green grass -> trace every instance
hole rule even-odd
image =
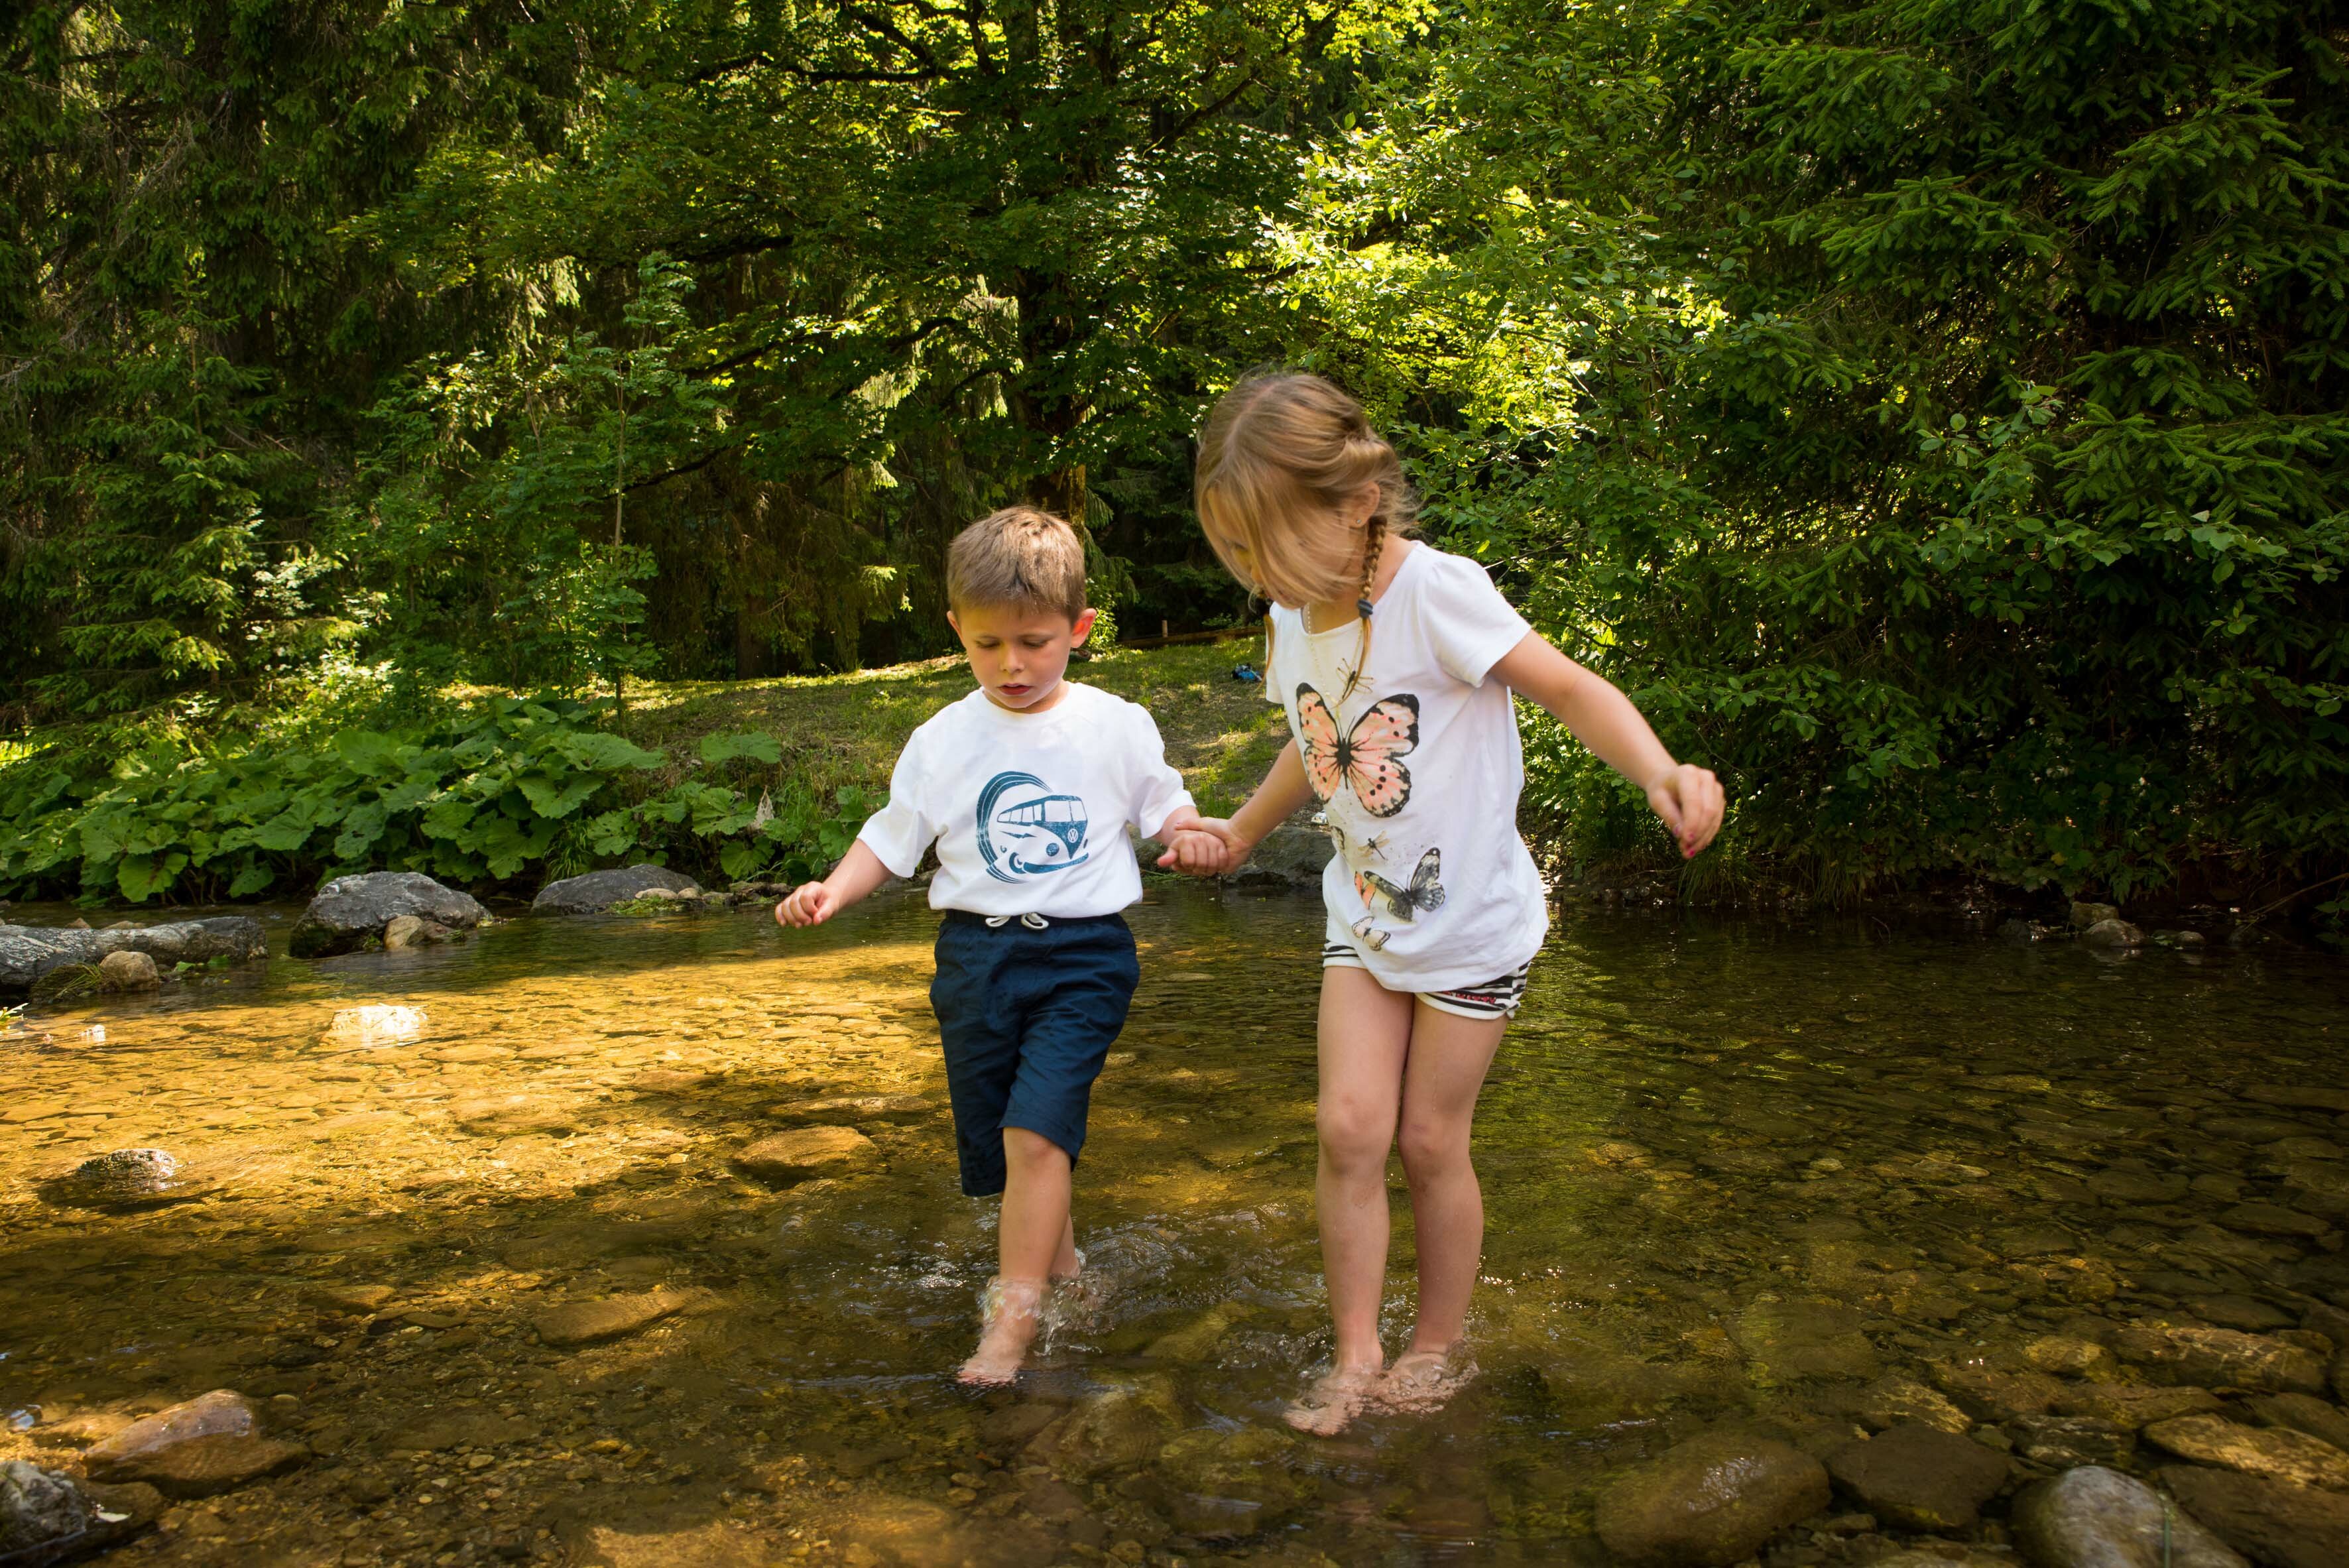
[[[827,797],[843,784],[885,791],[893,764],[907,736],[924,720],[972,690],[972,679],[962,659],[931,660],[837,676],[736,682],[674,682],[631,686],[624,734],[639,744],[666,749],[681,773],[703,735],[764,729],[782,744],[781,769]],[[1236,638],[1228,642],[1146,649],[1113,649],[1070,667],[1070,677],[1138,703],[1152,712],[1165,742],[1168,760],[1182,773],[1203,813],[1223,815],[1237,808],[1262,778],[1288,738],[1277,707],[1264,700],[1262,685],[1231,679],[1235,665],[1260,665],[1261,641]]]

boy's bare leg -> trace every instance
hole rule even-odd
[[[1342,1429],[1361,1411],[1384,1360],[1378,1330],[1390,1237],[1386,1171],[1401,1105],[1405,1065],[1411,1050],[1414,998],[1408,993],[1389,992],[1362,969],[1337,965],[1324,969],[1319,1009],[1317,1207],[1336,1345],[1331,1371],[1285,1414],[1299,1429],[1328,1434]]]
[[[1503,1018],[1465,1018],[1420,1003],[1415,1009],[1402,1088],[1398,1140],[1413,1207],[1419,1275],[1418,1319],[1409,1351],[1391,1367],[1381,1397],[1389,1403],[1406,1408],[1430,1408],[1444,1402],[1464,1377],[1454,1358],[1480,1266],[1484,1218],[1481,1190],[1470,1156],[1471,1124],[1480,1090],[1507,1025]]]
[[[1018,1127],[1002,1129],[1008,1175],[999,1221],[999,1264],[993,1308],[977,1351],[960,1368],[960,1381],[977,1384],[1004,1384],[1015,1378],[1038,1329],[1048,1277],[1073,1274],[1076,1268],[1071,1214],[1071,1165],[1066,1151],[1042,1135]]]

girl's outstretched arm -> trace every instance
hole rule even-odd
[[[1701,852],[1719,831],[1724,810],[1724,795],[1715,776],[1708,769],[1676,762],[1630,700],[1609,681],[1569,659],[1537,634],[1530,633],[1491,667],[1491,675],[1550,712],[1590,751],[1644,790],[1651,807],[1674,835],[1686,858]]]

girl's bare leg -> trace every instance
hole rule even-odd
[[[1013,1380],[1038,1330],[1048,1277],[1076,1273],[1071,1213],[1071,1165],[1066,1151],[1047,1138],[1023,1128],[1003,1129],[1007,1178],[999,1222],[999,1272],[990,1293],[990,1309],[978,1348],[959,1371],[965,1383],[997,1384]]]
[[[1333,1432],[1350,1421],[1365,1401],[1384,1359],[1378,1331],[1390,1235],[1385,1171],[1402,1102],[1405,1063],[1411,1048],[1413,997],[1385,990],[1364,969],[1325,967],[1319,1008],[1317,1206],[1336,1343],[1332,1371],[1287,1415],[1291,1424],[1310,1431]]]
[[[1506,1028],[1506,1019],[1465,1017],[1429,1006],[1416,1002],[1402,1082],[1398,1140],[1413,1200],[1419,1275],[1418,1317],[1410,1350],[1396,1363],[1392,1391],[1404,1404],[1422,1395],[1440,1402],[1449,1353],[1460,1340],[1480,1266],[1484,1216],[1481,1190],[1471,1159],[1471,1128],[1481,1088]]]

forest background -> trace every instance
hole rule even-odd
[[[1249,608],[1205,552],[1189,509],[1190,432],[1216,392],[1255,365],[1315,367],[1360,393],[1407,454],[1432,539],[1480,558],[1542,630],[1629,688],[1676,750],[1723,773],[1734,815],[1708,875],[1838,894],[1945,881],[2331,910],[2348,868],[2349,5],[2321,0],[26,0],[0,41],[0,894],[185,900],[294,891],[336,871],[388,864],[492,883],[648,852],[744,875],[820,864],[867,802],[792,772],[800,736],[709,736],[685,774],[626,727],[632,682],[831,673],[947,653],[939,563],[958,525],[1022,496],[1084,522],[1098,593],[1127,636],[1245,623]],[[1585,867],[1663,858],[1633,798],[1555,732],[1532,726],[1527,830]]]

